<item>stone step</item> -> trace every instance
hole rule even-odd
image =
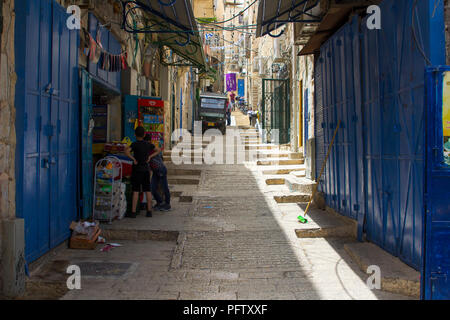
[[[200,170],[189,169],[175,168],[168,168],[168,176],[200,176],[202,171]]]
[[[259,143],[259,144],[263,143],[262,140],[263,139],[257,138],[242,138],[241,136],[241,141],[244,143]]]
[[[304,157],[303,153],[299,152],[300,153],[295,153],[293,152],[289,154],[289,158],[292,159],[304,159]]]
[[[102,225],[102,236],[109,240],[131,240],[138,241],[136,240],[168,241],[176,241],[180,232],[177,231],[150,230],[141,230],[125,229],[113,228],[108,225]],[[111,226],[115,226],[118,224],[114,224]]]
[[[267,170],[263,170],[262,173],[264,175],[287,175],[291,173],[292,172],[305,172],[305,169],[298,166],[297,166],[290,168],[278,168]]]
[[[285,178],[268,178],[270,179],[266,179],[265,181],[267,185],[285,185]]]
[[[166,157],[164,158],[163,159],[165,164],[175,164],[173,163],[179,164],[179,161],[181,161],[181,164],[203,164],[203,157],[197,157],[193,158],[185,157],[180,157],[175,163],[171,157]]]
[[[381,289],[390,292],[410,296],[418,299],[420,296],[420,273],[402,262],[400,259],[391,255],[374,244],[365,242],[366,243],[349,243],[344,245],[345,250],[364,273],[366,273],[369,266],[375,265],[379,267],[381,272]]]
[[[317,184],[313,181],[309,179],[304,178],[300,178],[293,176],[292,176],[285,179],[285,184],[289,189],[292,192],[298,192],[308,194],[312,194],[314,186]]]
[[[274,200],[278,203],[304,203],[309,202],[311,195],[309,194],[305,194],[295,193],[297,194],[281,195],[276,195],[274,196]]]
[[[318,209],[314,206],[310,207],[306,219],[309,221],[305,224],[299,223],[297,218],[299,215],[304,216],[304,212],[307,206],[307,203],[296,204],[290,203],[285,204],[278,204],[278,207],[282,213],[284,220],[293,224],[296,235],[299,238],[320,238],[335,237],[351,238],[354,233],[354,225],[348,222],[336,215],[323,210]]]
[[[184,179],[172,178],[168,178],[168,183],[171,185],[199,185],[200,181],[201,180],[191,179]]]
[[[192,176],[172,175],[168,175],[168,183],[171,185],[199,185],[200,182],[200,178],[197,176]]]
[[[297,171],[291,171],[289,174],[297,178],[301,178],[306,177],[306,170],[299,170]]]
[[[246,145],[245,148],[247,150],[253,149],[254,150],[274,150],[278,149],[278,146],[274,145],[270,145],[258,144],[256,145]]]
[[[281,153],[263,153],[259,152],[258,154],[258,158],[261,159],[268,159],[277,158],[288,159],[289,155],[290,154],[284,153],[285,154]]]
[[[263,161],[259,161],[258,160],[257,165],[265,166],[276,165],[299,165],[304,164],[304,159],[273,159],[269,160]]]

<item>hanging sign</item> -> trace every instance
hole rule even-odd
[[[236,91],[236,86],[237,88],[236,81],[236,73],[230,73],[226,74],[226,90],[227,92],[232,91]]]

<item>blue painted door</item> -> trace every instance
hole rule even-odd
[[[438,68],[427,68],[427,102],[426,145],[425,155],[426,163],[425,210],[425,257],[422,281],[422,297],[426,299],[450,299],[450,178],[450,67],[442,67]]]
[[[79,37],[77,31],[70,31],[66,26],[67,14],[61,6],[52,0],[34,0],[30,1],[16,0],[16,21],[21,21],[16,27],[15,38],[17,82],[16,87],[16,97],[17,115],[16,119],[17,147],[16,164],[17,186],[17,215],[25,220],[25,239],[26,258],[29,263],[68,238],[70,231],[68,227],[77,216],[78,132],[78,47]]]
[[[81,195],[82,207],[81,209],[83,218],[87,218],[92,215],[93,195],[93,168],[92,135],[92,100],[93,86],[92,79],[88,72],[82,69],[81,74],[81,161]]]

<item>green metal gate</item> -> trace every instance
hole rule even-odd
[[[265,129],[265,137],[266,142],[277,142],[275,132],[274,130],[278,130],[279,134],[278,144],[285,144],[290,142],[290,114],[289,91],[289,80],[285,79],[263,79],[262,88],[262,116],[261,120],[263,129]]]

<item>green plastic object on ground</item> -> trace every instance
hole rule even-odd
[[[298,219],[300,223],[306,224],[308,221],[308,220],[300,215],[300,216],[297,217],[297,219]]]

